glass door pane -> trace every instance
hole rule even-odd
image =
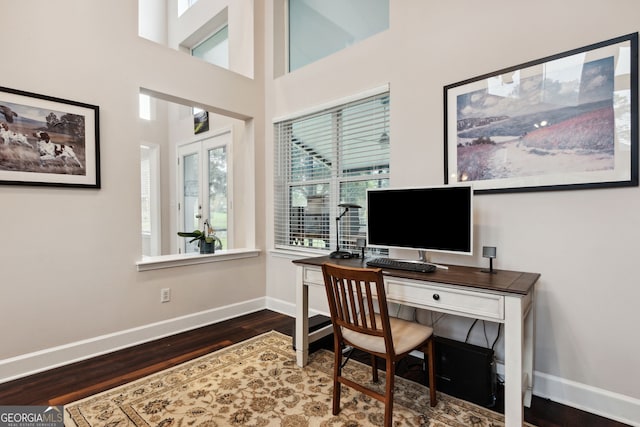
[[[228,249],[228,211],[227,188],[227,146],[221,146],[207,150],[208,158],[208,215],[211,225],[214,229],[215,233],[222,243],[222,248]]]
[[[182,193],[180,216],[180,225],[181,231],[189,232],[197,229],[201,229],[201,219],[200,182],[200,168],[199,153],[197,150],[197,145],[190,144],[179,149],[181,169],[182,183],[181,189]],[[180,238],[184,241],[179,245],[185,253],[198,252],[199,248],[197,242],[189,243],[189,238]]]

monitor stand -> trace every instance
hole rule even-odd
[[[427,251],[421,250],[418,251],[419,256],[418,258],[419,262],[421,262],[433,265],[438,269],[448,269],[448,266],[437,264],[430,261],[427,255]]]

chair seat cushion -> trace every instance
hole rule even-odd
[[[425,341],[434,333],[431,327],[417,323],[397,318],[389,317],[395,354],[402,354],[417,348],[421,343]],[[359,348],[370,351],[380,353],[386,353],[384,338],[369,335],[357,332],[343,327],[342,332],[344,339]],[[381,319],[379,315],[376,315],[376,323],[381,331]]]

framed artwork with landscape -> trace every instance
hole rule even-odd
[[[445,184],[471,182],[476,193],[558,190],[628,186],[638,186],[638,33],[634,33],[487,74],[444,87],[445,133]]]
[[[99,108],[96,106],[8,88],[0,87],[0,184],[79,187],[100,188],[99,141]]]

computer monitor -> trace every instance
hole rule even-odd
[[[452,185],[415,188],[397,188],[372,189],[367,191],[367,245],[376,248],[400,248],[427,251],[472,255],[473,251],[473,188],[469,185]]]

